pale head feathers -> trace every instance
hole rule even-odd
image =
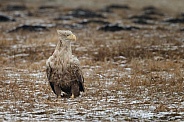
[[[60,40],[65,41],[65,40],[72,41],[76,41],[76,37],[71,31],[67,30],[57,30],[58,35]]]

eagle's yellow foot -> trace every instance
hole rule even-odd
[[[56,97],[58,98],[56,99],[61,99],[61,95],[60,95]]]
[[[74,98],[74,94],[73,95],[72,93],[71,98]]]

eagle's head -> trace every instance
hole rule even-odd
[[[67,30],[57,30],[57,31],[59,38],[60,41],[70,41],[68,42],[72,41],[76,41],[76,37],[71,31]]]

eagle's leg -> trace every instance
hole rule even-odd
[[[61,89],[58,85],[54,84],[54,89],[55,93],[57,96],[57,98],[61,98]]]
[[[80,95],[79,86],[77,83],[73,83],[75,84],[72,84],[71,89],[71,94],[72,92],[71,98],[72,98],[76,97]]]

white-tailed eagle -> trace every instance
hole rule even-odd
[[[57,30],[57,31],[59,38],[57,45],[54,52],[49,58],[46,62],[46,67],[47,67],[46,71],[48,80],[53,91],[57,96],[57,97],[61,97],[61,91],[65,92],[66,94],[72,98],[76,97],[80,95],[80,92],[84,92],[84,84],[83,86],[84,80],[83,75],[80,67],[80,63],[78,59],[73,54],[72,56],[71,41],[76,41],[76,37],[71,31],[67,30]]]

